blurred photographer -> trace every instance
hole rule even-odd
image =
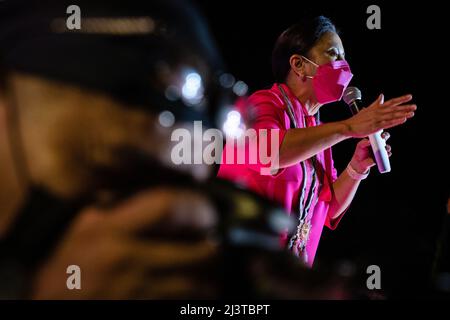
[[[207,233],[216,223],[217,213],[209,198],[174,180],[173,184],[160,168],[170,166],[170,127],[165,126],[161,114],[175,121],[206,118],[206,94],[201,108],[193,105],[189,110],[184,101],[169,101],[164,94],[167,87],[175,88],[181,84],[186,69],[196,70],[201,76],[206,90],[216,65],[214,48],[195,11],[183,1],[154,1],[150,4],[113,1],[82,1],[77,9],[81,9],[81,28],[68,29],[68,19],[73,18],[69,1],[3,1],[1,5],[0,51],[1,63],[0,120],[0,201],[0,297],[5,298],[113,298],[169,298],[214,296],[215,290],[212,273],[204,273],[214,261],[217,245],[207,237]],[[81,272],[81,290],[69,290],[66,285],[68,265],[79,265]]]

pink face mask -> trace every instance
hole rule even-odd
[[[311,78],[313,82],[313,89],[318,102],[321,104],[325,104],[341,100],[344,92],[351,80],[353,76],[351,72],[349,64],[344,60],[333,61],[329,63],[321,65],[318,65],[305,57],[304,58],[309,62],[316,66],[317,70],[315,76],[307,76],[307,78]]]

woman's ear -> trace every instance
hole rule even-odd
[[[303,57],[297,54],[295,54],[291,56],[289,61],[290,63],[291,68],[296,75],[300,77],[303,77],[305,73],[305,63]]]

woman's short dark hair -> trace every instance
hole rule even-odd
[[[285,30],[278,38],[272,53],[272,67],[273,73],[277,82],[284,82],[286,79],[290,69],[289,59],[294,54],[307,55],[309,51],[321,37],[324,33],[329,32],[338,33],[335,26],[330,19],[322,16],[311,18],[307,18]]]

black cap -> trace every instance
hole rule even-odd
[[[188,106],[175,96],[168,94],[168,89],[178,87],[177,79],[189,70],[195,70],[195,74],[199,75],[205,88],[205,100],[209,92],[209,86],[214,84],[214,78],[222,67],[222,63],[204,22],[194,7],[186,1],[176,0],[127,1],[101,0],[69,1],[59,0],[53,1],[43,0],[35,1],[6,0],[0,3],[0,63],[4,69],[25,72],[95,90],[108,94],[132,106],[144,108],[152,112],[160,110],[170,109],[194,114],[198,111],[205,111],[205,101]],[[71,29],[73,14],[79,9],[81,14],[80,29]]]

